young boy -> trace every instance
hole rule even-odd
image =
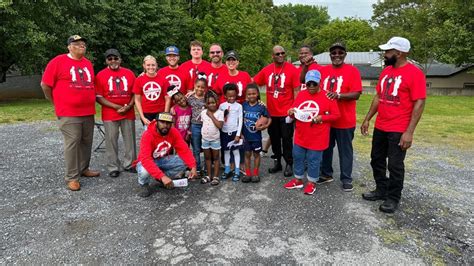
[[[227,83],[223,88],[226,101],[219,106],[219,110],[224,111],[224,123],[221,134],[221,140],[222,148],[224,151],[224,157],[225,167],[224,172],[221,176],[221,179],[225,179],[231,177],[230,162],[230,156],[231,150],[234,156],[235,169],[232,181],[236,182],[240,180],[239,172],[240,156],[239,150],[242,149],[241,138],[241,132],[243,120],[242,105],[236,102],[238,86],[233,83]]]
[[[259,92],[257,84],[249,84],[246,89],[246,93],[247,101],[243,103],[243,114],[244,124],[243,131],[245,155],[245,164],[246,174],[241,181],[246,183],[251,181],[255,183],[260,181],[259,173],[260,159],[260,153],[262,150],[262,135],[261,131],[267,128],[271,124],[271,119],[266,108],[263,104],[259,104],[258,100]],[[257,122],[262,116],[268,118],[264,124],[261,124]],[[251,169],[251,157],[253,153],[254,159],[254,169],[252,173]]]
[[[304,194],[311,195],[315,192],[317,182],[319,178],[320,165],[323,151],[329,146],[329,141],[330,123],[339,118],[340,114],[336,101],[330,99],[319,89],[320,72],[316,70],[312,70],[307,72],[305,80],[307,89],[299,93],[293,104],[292,108],[288,110],[288,114],[296,118],[296,123],[293,149],[294,167],[294,178],[283,186],[287,189],[303,188],[304,184],[302,179],[304,178],[305,166],[307,166],[307,184],[303,190]]]

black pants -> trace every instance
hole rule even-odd
[[[285,117],[271,117],[272,121],[268,129],[268,132],[270,137],[272,149],[276,160],[281,161],[282,154],[286,163],[292,165],[293,161],[292,153],[293,143],[294,123],[285,123]]]
[[[399,144],[402,133],[396,132],[384,132],[374,127],[371,155],[371,165],[373,170],[373,174],[376,184],[376,189],[382,193],[386,193],[387,197],[398,202],[400,200],[403,187],[405,169],[404,168],[404,162],[406,151],[402,151]],[[387,179],[387,167],[389,172],[389,176]],[[387,162],[387,157],[388,159],[388,165]]]

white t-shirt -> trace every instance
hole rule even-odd
[[[201,112],[201,117],[203,124],[201,131],[202,139],[209,141],[219,140],[220,138],[220,133],[219,129],[215,126],[211,118],[206,114],[207,110],[206,109]],[[224,113],[220,110],[216,110],[215,114],[214,112],[214,117],[219,121],[224,121]]]
[[[223,112],[226,110],[230,111],[229,112],[225,120],[224,119],[224,124],[222,130],[223,132],[228,133],[232,132],[237,131],[237,136],[241,136],[241,133],[243,121],[243,112],[242,105],[237,102],[232,103],[224,102],[219,106],[219,110]]]

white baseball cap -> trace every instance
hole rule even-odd
[[[379,45],[379,48],[384,51],[394,49],[403,52],[409,52],[410,48],[410,43],[408,39],[401,37],[393,37],[385,44]]]

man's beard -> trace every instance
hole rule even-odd
[[[169,129],[165,128],[161,129],[158,129],[159,132],[161,136],[165,136],[169,133]]]
[[[395,55],[391,56],[393,57],[387,58],[385,56],[384,61],[385,66],[394,66],[396,64],[397,60],[396,56]]]

